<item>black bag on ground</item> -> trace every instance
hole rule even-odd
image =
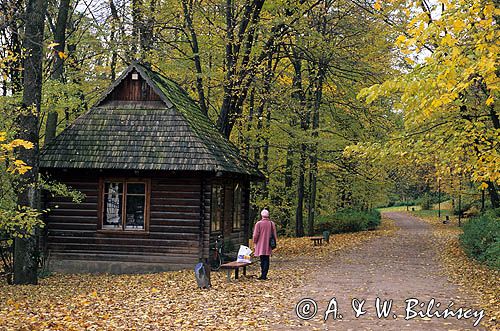
[[[199,288],[209,288],[211,287],[210,276],[210,267],[206,264],[202,262],[199,263],[194,267],[196,281]]]

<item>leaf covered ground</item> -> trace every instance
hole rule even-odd
[[[500,272],[492,269],[469,258],[464,252],[460,245],[458,237],[463,231],[458,227],[457,218],[452,218],[451,224],[444,224],[436,217],[427,217],[422,218],[433,226],[433,233],[436,239],[436,249],[438,250],[440,258],[447,271],[447,276],[454,282],[460,285],[460,290],[477,299],[485,310],[485,315],[490,317],[483,323],[493,330],[500,330]]]
[[[303,284],[319,260],[342,250],[349,249],[372,238],[393,233],[394,228],[389,221],[384,221],[380,230],[330,236],[330,245],[314,247],[308,238],[295,239],[285,238],[278,240],[279,247],[271,262],[270,281],[258,281],[258,262],[248,270],[248,277],[229,283],[225,281],[225,272],[212,273],[212,288],[208,290],[198,290],[192,270],[143,275],[68,275],[56,274],[41,280],[38,286],[16,286],[0,285],[0,330],[187,330],[224,330],[267,329],[274,324],[295,324],[297,320],[292,313],[294,302],[289,294],[290,290]]]

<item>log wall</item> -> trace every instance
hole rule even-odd
[[[47,246],[49,254],[49,268],[54,271],[71,272],[100,272],[123,273],[149,272],[192,268],[200,259],[207,260],[210,254],[209,247],[213,244],[218,233],[210,233],[211,180],[198,176],[142,176],[151,179],[151,187],[148,232],[132,231],[111,231],[98,229],[98,221],[99,177],[110,178],[106,175],[72,173],[65,173],[52,177],[85,194],[85,200],[80,203],[74,203],[68,198],[57,196],[46,196],[45,205],[51,211],[46,215],[47,229]],[[241,244],[247,244],[248,183],[244,183],[242,229],[231,230],[226,226],[226,240],[231,240],[236,248]],[[232,218],[226,218],[225,222],[232,222]],[[128,177],[142,177],[135,174]]]
[[[199,259],[201,192],[201,178],[152,178],[149,223],[149,228],[147,232],[98,230],[98,199],[99,191],[98,178],[71,178],[61,179],[61,181],[86,195],[85,200],[80,204],[72,202],[69,198],[57,197],[47,197],[46,206],[50,211],[46,218],[48,230],[47,245],[50,255],[51,269],[59,271],[80,271],[97,272],[101,271],[117,273],[126,272],[136,272],[192,268]],[[66,266],[74,264],[77,270],[64,270]]]

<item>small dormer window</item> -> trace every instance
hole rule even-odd
[[[137,73],[132,73],[132,80],[139,80],[139,74]]]

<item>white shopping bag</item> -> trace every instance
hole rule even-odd
[[[252,252],[252,251],[249,247],[242,245],[241,244],[238,252],[237,261],[237,262],[248,263],[252,262],[251,261],[251,257],[250,256]]]

